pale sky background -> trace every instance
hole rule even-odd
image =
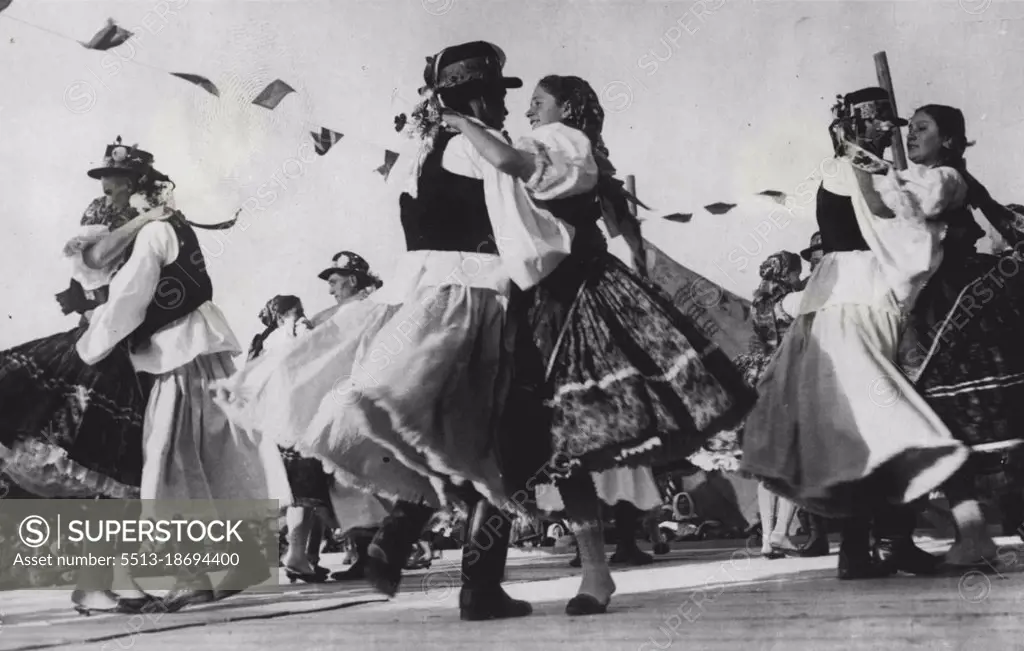
[[[0,18],[0,62],[5,86],[0,99],[0,218],[6,231],[0,265],[0,349],[72,327],[51,296],[68,285],[61,247],[100,188],[85,174],[117,135],[154,153],[158,167],[178,182],[177,204],[193,222],[226,220],[263,186],[275,188],[276,199],[262,198],[248,226],[219,234],[202,233],[216,296],[244,345],[260,328],[256,316],[264,302],[276,293],[296,293],[313,313],[332,302],[316,275],[339,249],[357,250],[385,277],[404,242],[381,177],[372,172],[398,143],[391,119],[415,98],[426,56],[447,45],[481,39],[498,43],[508,54],[507,74],[523,77],[526,87],[510,92],[507,128],[514,138],[528,132],[524,114],[533,84],[545,74],[576,74],[591,81],[607,110],[605,138],[620,174],[636,174],[639,196],[655,209],[646,216],[645,236],[681,262],[742,296],[751,295],[760,259],[782,247],[798,252],[814,229],[813,197],[795,217],[768,218],[772,204],[751,196],[767,188],[795,194],[831,154],[827,128],[834,95],[876,83],[872,53],[887,50],[902,114],[924,103],[949,103],[965,110],[969,137],[979,142],[967,155],[971,169],[1003,202],[1024,202],[1021,53],[1024,48],[1024,2],[978,0],[919,2],[705,0],[703,21],[700,2],[507,2],[500,0],[378,0],[359,2],[174,0],[159,2],[16,0]],[[6,18],[21,19],[85,41],[112,17],[140,39],[105,53],[92,51]],[[289,158],[312,158],[308,130],[319,124],[347,134],[327,156],[299,164]],[[272,112],[248,103],[275,77],[298,89]],[[222,90],[219,100],[185,81],[137,64],[207,76]],[[740,208],[719,217],[698,208],[713,201],[743,202]],[[662,221],[661,214],[697,212],[689,225]],[[177,12],[163,23],[156,16],[162,4]]]

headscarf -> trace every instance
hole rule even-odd
[[[538,85],[551,95],[568,112],[561,122],[584,133],[590,141],[599,172],[597,190],[601,203],[602,215],[611,235],[622,234],[630,248],[635,269],[642,276],[647,277],[647,257],[639,220],[631,213],[629,202],[650,209],[625,189],[623,182],[614,177],[616,170],[609,157],[609,150],[603,140],[602,134],[605,114],[596,93],[586,80],[575,76],[548,75],[539,81]]]
[[[753,322],[756,340],[754,346],[771,353],[780,345],[789,323],[780,323],[776,317],[775,307],[785,296],[801,288],[791,283],[789,277],[793,271],[799,272],[802,268],[802,261],[798,254],[787,251],[780,251],[766,258],[759,268],[759,274],[762,280],[753,297]]]
[[[561,120],[566,125],[582,131],[591,141],[596,157],[603,156],[606,162],[610,152],[601,137],[605,115],[597,95],[589,83],[580,77],[550,75],[541,79],[538,84],[568,110],[568,115]]]
[[[301,316],[302,308],[301,300],[297,297],[292,295],[277,295],[268,301],[259,314],[259,320],[265,326],[265,330],[254,337],[249,352],[248,359],[252,360],[262,353],[264,343],[267,337],[278,328],[278,321],[280,317],[297,308]]]

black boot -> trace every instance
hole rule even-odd
[[[918,510],[910,505],[898,507],[883,507],[878,510],[875,517],[874,530],[875,543],[873,547],[873,559],[887,568],[891,573],[902,572],[918,575],[932,575],[939,572],[942,559],[926,552],[915,545],[912,537]]]
[[[436,511],[425,505],[402,501],[398,501],[368,546],[366,554],[365,572],[372,588],[392,598],[396,593],[401,579],[401,574],[413,544],[418,540],[423,529]]]
[[[378,529],[352,531],[349,535],[355,548],[356,555],[356,559],[350,567],[346,570],[338,571],[331,574],[330,578],[335,581],[341,581],[360,580],[366,578],[367,555],[369,546]]]
[[[816,557],[829,555],[830,551],[827,528],[827,523],[824,517],[811,513],[807,513],[807,525],[809,532],[809,537],[805,543],[799,548],[799,555],[803,557]]]
[[[652,556],[642,551],[636,543],[636,532],[638,528],[640,511],[631,503],[619,501],[613,509],[615,521],[615,533],[617,540],[616,549],[610,559],[610,563],[640,566],[652,564],[654,560]]]
[[[470,621],[522,617],[532,613],[532,606],[527,602],[513,599],[506,594],[501,585],[505,570],[512,526],[510,517],[484,499],[480,499],[474,507],[467,522],[468,532],[463,550],[462,564],[463,582],[459,598],[461,620]]]
[[[839,580],[849,580],[875,578],[881,578],[892,574],[888,567],[878,563],[872,558],[870,542],[870,521],[866,518],[850,518],[844,522],[842,530],[842,538],[839,551],[838,576]]]

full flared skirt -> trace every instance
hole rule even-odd
[[[380,495],[392,500],[436,500],[436,494],[429,481],[419,473],[393,461],[393,454],[366,434],[362,418],[346,409],[354,397],[352,375],[358,360],[376,335],[398,310],[398,306],[378,304],[368,299],[342,306],[332,318],[289,346],[272,350],[252,361],[241,371],[220,385],[218,401],[236,424],[256,431],[269,432],[280,446],[293,450],[303,457],[317,460],[332,478],[334,485],[344,492],[355,490],[368,495]]]
[[[547,478],[579,471],[598,472],[619,467],[640,467],[687,458],[713,435],[736,427],[753,404],[756,394],[743,380],[741,373],[694,323],[682,314],[660,289],[633,273],[614,256],[606,254],[567,261],[540,285],[513,300],[516,378],[508,399],[509,409],[502,436],[507,481],[514,486],[547,483]]]
[[[392,474],[398,464],[416,472],[433,487],[440,503],[471,488],[497,505],[507,503],[500,469],[496,432],[509,379],[511,351],[504,337],[505,309],[501,296],[493,290],[459,285],[421,287],[417,289],[371,339],[355,367],[345,400],[332,424],[331,445],[362,446],[358,433],[364,434],[389,452],[384,459],[368,459],[363,450],[349,449],[364,464],[385,465]],[[403,487],[418,496],[423,484],[419,482]]]
[[[938,488],[966,461],[968,454],[894,363],[902,319],[897,312],[855,304],[840,304],[798,317],[762,377],[759,387],[760,398],[745,422],[741,470],[761,479],[768,488],[809,510],[827,516],[844,516],[868,513],[881,502],[899,504],[910,502]]]
[[[0,353],[0,467],[5,478],[17,488],[9,494],[40,498],[137,498],[141,479],[143,453],[143,417],[151,377],[136,374],[126,351],[119,347],[94,366],[84,364],[74,346],[86,328],[84,324],[72,330],[30,342]]]

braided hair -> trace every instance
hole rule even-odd
[[[298,297],[291,295],[278,295],[269,300],[259,314],[259,320],[265,326],[265,330],[253,338],[247,359],[252,360],[259,356],[263,351],[264,342],[278,327],[279,318],[283,315],[297,309],[301,315],[303,310],[301,301]]]

